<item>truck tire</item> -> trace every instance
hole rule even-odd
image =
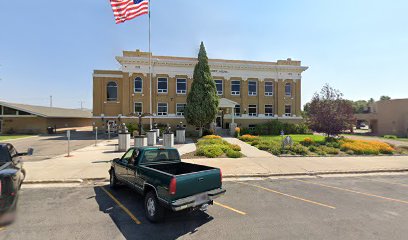
[[[155,223],[163,221],[164,217],[164,210],[163,206],[160,205],[155,193],[151,191],[146,194],[145,199],[145,212],[147,219],[151,222]]]
[[[109,171],[110,175],[110,183],[109,185],[111,189],[113,189],[117,188],[118,184],[118,181],[115,175],[114,170],[115,169],[112,169]]]

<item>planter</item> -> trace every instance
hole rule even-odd
[[[130,147],[130,133],[119,133],[118,136],[118,151],[122,151],[120,152],[127,151]]]
[[[172,133],[164,133],[163,136],[163,145],[166,147],[174,147],[174,134]]]
[[[151,130],[146,132],[147,134],[147,144],[148,146],[152,146],[156,145],[156,139],[157,141],[156,134],[157,132],[155,130]]]
[[[134,139],[134,147],[142,147],[147,146],[147,137],[143,135],[141,136],[135,136]]]

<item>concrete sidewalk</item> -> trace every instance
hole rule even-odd
[[[258,156],[258,157],[234,159],[227,158],[211,159],[188,159],[182,161],[221,168],[224,177],[259,177],[293,175],[303,175],[333,173],[353,173],[376,172],[408,171],[408,156],[384,156],[362,157],[280,157],[272,156],[264,157]],[[110,161],[114,158],[122,156],[124,152],[115,152],[117,140],[100,142],[97,146],[91,146],[72,152],[72,157],[59,156],[51,159],[35,162],[25,162],[24,166],[27,172],[26,183],[47,182],[63,182],[80,181],[90,179],[108,179],[108,171],[110,167]],[[175,146],[180,150],[181,154],[196,150],[194,143],[190,142],[191,143]]]

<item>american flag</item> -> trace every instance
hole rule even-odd
[[[128,20],[130,20],[136,17],[144,14],[148,14],[149,10],[149,1],[147,0],[110,0],[110,1],[113,11],[115,18],[116,24],[124,22]]]

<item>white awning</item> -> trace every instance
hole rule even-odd
[[[219,108],[233,108],[236,106],[234,105],[238,105],[239,104],[231,100],[225,98],[221,98],[219,104]]]

